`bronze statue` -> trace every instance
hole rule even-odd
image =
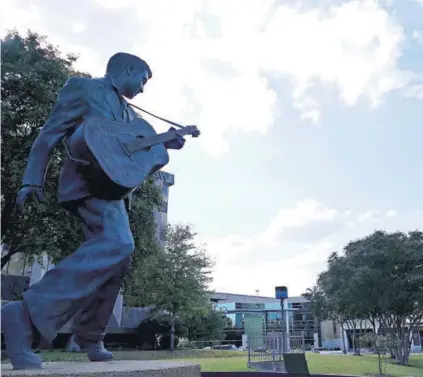
[[[143,91],[147,82],[152,76],[152,71],[146,62],[138,57],[127,53],[118,53],[110,58],[104,78],[93,79],[78,77],[69,78],[59,94],[49,118],[42,128],[31,149],[21,189],[18,194],[17,203],[22,209],[27,198],[42,200],[42,191],[47,168],[54,148],[60,141],[64,142],[68,156],[62,168],[59,184],[59,200],[62,206],[80,220],[86,240],[75,252],[60,262],[37,283],[31,286],[23,295],[23,300],[6,304],[2,309],[2,324],[8,356],[15,369],[41,368],[41,358],[31,350],[31,346],[34,339],[41,334],[50,342],[55,338],[59,329],[74,316],[72,330],[76,343],[82,348],[86,348],[90,361],[104,361],[112,359],[112,353],[106,350],[103,343],[106,327],[135,246],[129,226],[128,215],[132,191],[143,182],[145,178],[168,163],[167,149],[181,149],[186,141],[182,135],[191,134],[198,137],[199,132],[194,126],[177,132],[173,127],[166,133],[160,135],[129,106],[125,98],[131,99]]]

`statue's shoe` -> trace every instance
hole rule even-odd
[[[113,354],[106,349],[104,345],[103,341],[91,341],[75,336],[74,340],[76,344],[80,346],[80,348],[86,350],[87,354],[90,361],[109,361],[113,359]]]
[[[41,357],[32,351],[31,346],[35,335],[29,314],[23,302],[21,301],[16,301],[7,304],[2,307],[1,314],[1,325],[4,336],[5,344],[8,358],[15,369],[41,369],[42,360]]]
[[[65,348],[66,352],[84,352],[81,348],[75,341],[75,337],[76,336],[72,335],[69,340]]]

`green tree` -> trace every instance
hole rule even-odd
[[[36,206],[30,206],[25,213],[19,213],[15,205],[16,195],[20,186],[28,154],[33,142],[48,116],[58,93],[69,75],[89,75],[74,70],[73,65],[78,58],[74,55],[64,55],[55,47],[47,42],[46,38],[30,31],[24,36],[19,35],[17,31],[10,31],[1,41],[2,54],[1,59],[2,66],[1,75],[2,82],[1,91],[2,100],[1,109],[1,210],[2,214],[1,229],[1,244],[7,245],[8,253],[2,256],[1,267],[3,268],[14,254],[22,253],[30,258],[43,251],[47,252],[54,260],[58,252],[68,254],[82,237],[72,217],[64,215],[64,211],[58,205],[56,197],[58,176],[63,154],[60,150],[54,156],[51,162],[45,192],[46,202]]]
[[[320,321],[333,321],[341,326],[343,345],[344,353],[346,353],[346,346],[343,334],[344,331],[348,322],[347,317],[343,312],[341,312],[337,306],[338,304],[335,298],[337,296],[329,295],[325,291],[325,281],[327,277],[327,273],[324,272],[320,274],[316,285],[312,288],[307,290],[303,295],[306,299],[310,301],[310,309],[314,316]]]
[[[185,326],[187,330],[187,338],[191,341],[208,341],[221,340],[225,337],[224,331],[227,323],[226,318],[223,312],[210,303],[204,305],[204,307],[187,315],[184,319]]]
[[[359,341],[362,347],[369,348],[373,349],[378,357],[378,371],[380,376],[385,375],[387,364],[387,359],[386,357],[390,350],[395,347],[395,341],[392,335],[384,335],[380,333],[370,333],[360,337],[360,341]]]
[[[150,314],[146,320],[142,321],[137,330],[138,336],[138,343],[139,348],[148,349],[156,349],[160,346],[161,349],[170,349],[170,341],[171,321],[170,316],[162,313],[154,312]],[[180,319],[176,318],[175,323],[175,338],[185,336],[187,331],[183,323]],[[176,341],[174,346],[177,346]]]
[[[389,234],[381,231],[377,231],[367,237],[351,242],[344,247],[343,255],[333,254],[329,258],[327,271],[320,274],[315,287],[307,292],[306,296],[312,301],[312,307],[316,314],[325,318],[336,319],[340,322],[350,324],[352,328],[356,328],[365,320],[370,321],[373,325],[374,332],[379,331],[386,335],[391,335],[393,339],[391,350],[398,362],[403,365],[408,364],[411,332],[423,321],[423,233],[419,231],[414,231],[407,234],[399,232]],[[357,345],[356,333],[354,331],[353,342]]]
[[[393,337],[393,352],[398,363],[402,365],[408,364],[411,342],[411,335],[413,330],[423,322],[423,231],[412,231],[407,234],[401,232],[389,233],[377,231],[367,237],[350,243],[344,248],[345,257],[354,270],[354,279],[351,284],[356,286],[355,293],[350,291],[365,309],[366,318],[373,322],[378,323],[382,332]]]
[[[138,306],[153,306],[155,312],[163,312],[169,315],[171,326],[170,332],[171,340],[171,350],[174,350],[175,323],[177,318],[187,317],[188,313],[194,312],[203,306],[207,296],[206,290],[211,280],[210,276],[212,264],[203,247],[197,246],[194,241],[196,236],[189,225],[168,225],[165,245],[157,255],[147,257],[144,261],[142,270],[137,271],[138,295],[131,297],[131,304]]]
[[[132,258],[130,272],[125,278],[123,284],[124,297],[127,303],[132,306],[148,306],[146,305],[140,305],[140,293],[146,289],[155,289],[146,278],[146,271],[148,271],[150,263],[154,263],[155,259],[159,254],[161,249],[156,235],[157,225],[155,222],[153,214],[154,210],[160,207],[162,203],[160,192],[155,185],[152,177],[133,193],[132,207],[129,216],[131,229],[136,247]]]

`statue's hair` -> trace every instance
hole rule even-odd
[[[132,64],[136,69],[143,70],[147,70],[150,79],[152,76],[152,72],[148,64],[142,59],[135,55],[130,54],[122,52],[118,52],[112,56],[109,60],[106,68],[106,72],[109,73],[115,72],[125,68],[128,64]]]

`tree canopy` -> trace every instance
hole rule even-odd
[[[169,314],[171,322],[177,319],[188,318],[191,314],[208,307],[209,298],[206,292],[211,279],[210,275],[212,264],[204,249],[195,244],[195,234],[189,225],[168,225],[164,247],[156,254],[146,258],[143,262],[144,267],[137,272],[136,291],[138,295],[131,297],[131,304],[139,306],[153,306],[155,312],[165,312]],[[173,344],[171,340],[171,347],[173,350]]]
[[[44,37],[30,31],[26,36],[19,35],[17,31],[9,31],[1,42],[2,55],[1,86],[2,103],[1,108],[1,181],[1,209],[2,213],[1,238],[2,245],[6,244],[9,251],[2,258],[2,269],[14,254],[22,253],[30,257],[40,253],[40,251],[46,251],[52,259],[58,259],[59,254],[69,254],[83,237],[73,218],[64,215],[56,200],[57,184],[60,166],[63,156],[60,150],[52,158],[45,190],[46,202],[36,206],[29,206],[25,213],[19,213],[15,205],[16,195],[20,187],[28,155],[33,142],[48,116],[58,93],[69,75],[77,75],[90,76],[86,73],[74,71],[73,65],[78,58],[74,55],[64,55]]]
[[[185,319],[186,335],[190,341],[203,341],[220,340],[224,339],[224,330],[227,324],[227,319],[223,312],[215,307],[210,303],[204,305],[203,309],[187,314]]]
[[[407,364],[410,348],[410,340],[412,331],[423,321],[423,231],[413,231],[406,234],[401,232],[389,233],[381,231],[376,231],[369,236],[350,242],[344,248],[342,254],[334,253],[328,258],[328,269],[319,275],[316,285],[304,295],[311,300],[312,308],[316,316],[322,319],[330,319],[342,324],[351,323],[351,327],[357,328],[357,321],[368,320],[373,326],[375,331],[391,334],[395,339],[395,347],[391,350],[400,364]]]

